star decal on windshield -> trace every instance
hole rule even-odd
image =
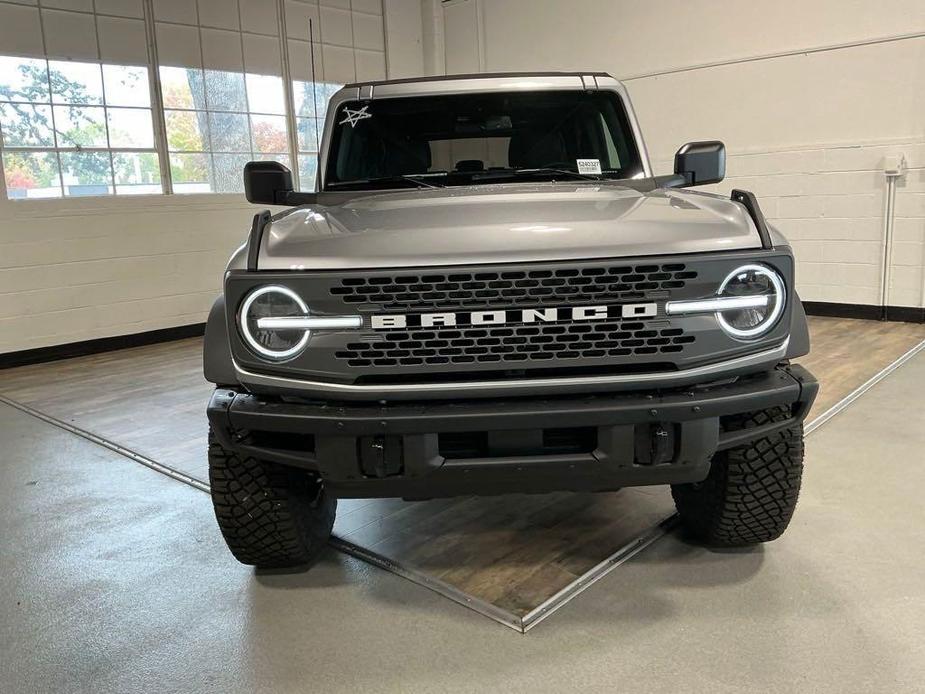
[[[367,105],[358,110],[354,110],[346,107],[344,111],[345,116],[343,120],[338,123],[341,125],[348,124],[352,127],[355,127],[358,121],[373,117],[372,114],[368,112],[369,105]]]

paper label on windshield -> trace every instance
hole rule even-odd
[[[576,159],[579,174],[588,175],[594,175],[592,174],[600,175],[602,171],[599,159]]]

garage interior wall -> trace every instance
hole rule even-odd
[[[220,290],[222,271],[231,252],[244,238],[254,210],[239,193],[226,193],[81,197],[46,200],[7,200],[5,183],[0,178],[0,353],[201,323]],[[251,71],[260,74],[283,75],[283,31],[293,80],[311,81],[307,18],[313,18],[317,81],[340,84],[357,79],[380,79],[392,73],[388,64],[394,48],[397,76],[422,72],[421,7],[419,0],[233,0],[0,0],[0,55],[153,66],[145,30],[154,33],[160,64]]]
[[[886,188],[885,166],[894,155],[904,154],[908,170],[897,182],[889,306],[922,307],[925,288],[925,4],[919,0],[827,0],[744,3],[727,0],[692,0],[664,5],[617,0],[450,0],[427,8],[440,24],[425,60],[432,70],[449,74],[488,71],[601,70],[625,81],[634,103],[656,173],[670,173],[675,149],[689,140],[721,139],[728,146],[727,179],[713,190],[725,193],[736,187],[755,191],[767,216],[793,242],[798,263],[798,288],[804,301],[879,305]]]

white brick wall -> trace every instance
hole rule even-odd
[[[798,290],[803,300],[879,304],[879,294],[887,185],[883,170],[886,156],[904,153],[909,169],[897,183],[890,306],[923,306],[925,277],[925,140],[884,143],[858,144],[766,152],[728,152],[726,180],[711,189],[726,194],[734,188],[746,188],[756,194],[769,221],[791,240],[797,259]],[[671,159],[652,162],[657,172],[671,171]]]
[[[146,200],[83,200],[40,202],[0,202],[0,353],[203,322],[215,297],[219,294],[224,266],[233,249],[245,239],[254,209],[239,196],[177,197]]]
[[[798,289],[805,300],[877,304],[879,297],[887,184],[883,169],[886,156],[904,153],[909,170],[897,183],[891,281],[889,304],[901,306],[922,306],[925,281],[925,209],[922,204],[925,181],[925,141],[859,144],[761,154],[731,154],[728,163],[729,177],[722,188],[750,187],[768,208],[770,220],[792,241],[798,262]],[[779,175],[792,165],[791,174]]]

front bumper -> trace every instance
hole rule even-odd
[[[642,485],[695,482],[706,478],[713,454],[802,421],[812,404],[819,386],[811,374],[800,366],[781,366],[720,384],[645,393],[615,393],[579,397],[381,404],[292,402],[223,388],[215,389],[207,411],[214,433],[225,447],[259,458],[319,472],[331,492],[342,497],[400,497],[413,498],[513,492],[595,491]],[[790,407],[791,419],[745,430],[725,431],[724,417],[777,406]]]

